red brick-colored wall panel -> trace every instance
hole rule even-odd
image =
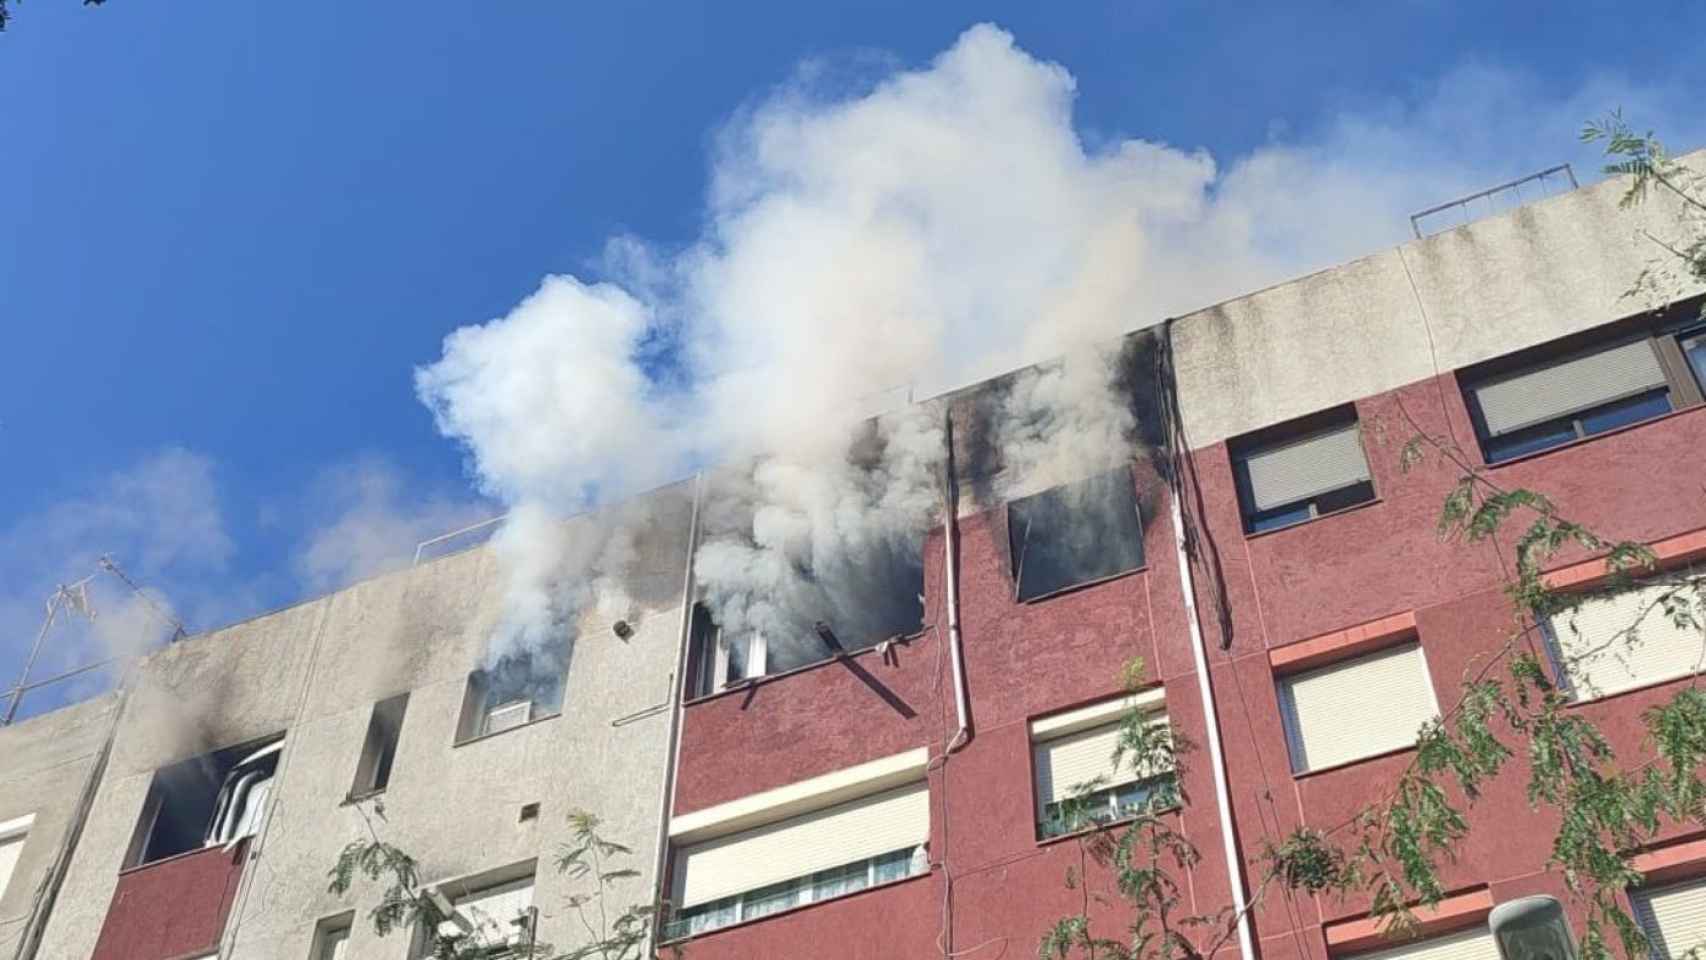
[[[213,846],[129,870],[120,875],[92,957],[96,960],[169,960],[216,950],[247,854],[247,842],[228,850]]]

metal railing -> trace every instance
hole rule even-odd
[[[1458,226],[1465,225],[1477,219],[1520,207],[1534,200],[1569,192],[1561,188],[1560,173],[1569,183],[1568,191],[1579,187],[1570,164],[1564,163],[1421,211],[1410,216],[1413,233],[1417,239]],[[1457,210],[1460,215],[1455,223],[1425,232],[1421,223],[1425,218]],[[1524,195],[1524,187],[1530,184],[1538,196],[1531,198]],[[1478,202],[1485,202],[1485,212],[1474,212],[1473,207]],[[1514,197],[1514,202],[1508,202],[1501,207],[1499,201],[1501,197]]]
[[[434,559],[477,547],[488,541],[497,532],[497,525],[507,518],[507,514],[495,517],[419,542],[415,550],[412,565],[418,565],[424,559]]]

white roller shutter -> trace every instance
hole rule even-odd
[[[1652,346],[1645,340],[1640,340],[1491,383],[1474,389],[1489,434],[1494,437],[1619,399],[1636,395],[1667,385],[1666,377]]]
[[[1678,628],[1660,601],[1666,592],[1675,588],[1662,585],[1648,585],[1585,601],[1578,609],[1552,616],[1549,626],[1578,698],[1594,698],[1699,672],[1706,660],[1706,638],[1698,627]],[[1693,591],[1684,591],[1676,598],[1685,604],[1693,602]]]
[[[1501,960],[1494,937],[1483,927],[1476,927],[1461,932],[1422,940],[1402,945],[1354,955],[1354,960]]]
[[[921,781],[814,812],[683,848],[676,856],[673,880],[675,908],[684,909],[725,897],[893,851],[926,844],[929,833],[928,783]]]
[[[1649,891],[1637,891],[1631,896],[1636,917],[1649,939],[1653,960],[1671,960],[1682,957],[1692,949],[1706,945],[1706,879],[1696,879],[1685,883]]]
[[[1115,722],[1033,743],[1039,820],[1046,817],[1046,805],[1070,799],[1076,786],[1102,777],[1100,789],[1134,782],[1144,776],[1130,764],[1130,758],[1116,767],[1113,759],[1122,724]],[[1166,725],[1165,714],[1157,714],[1152,722]]]
[[[1279,679],[1279,697],[1295,772],[1323,768],[1414,744],[1420,726],[1440,713],[1420,644],[1412,642]]]
[[[1353,424],[1253,453],[1245,459],[1253,508],[1258,512],[1305,499],[1371,479],[1357,424]]]

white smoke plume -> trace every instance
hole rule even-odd
[[[939,424],[908,415],[885,420],[869,436],[858,423],[875,401],[911,384],[921,397],[1047,358],[1068,358],[1015,384],[998,431],[1007,464],[1067,481],[1130,457],[1131,411],[1109,392],[1110,345],[1118,334],[1404,238],[1410,211],[1557,161],[1583,119],[1619,102],[1641,117],[1688,116],[1677,93],[1597,80],[1564,98],[1503,72],[1474,68],[1449,74],[1425,102],[1337,118],[1302,140],[1272,142],[1222,168],[1209,154],[1133,138],[1087,142],[1073,125],[1074,79],[1064,67],[1034,59],[1000,28],[976,25],[926,66],[844,84],[815,66],[737,114],[716,137],[702,236],[683,249],[665,252],[628,237],[612,240],[597,282],[555,275],[506,316],[452,333],[440,361],[417,371],[417,389],[444,434],[464,444],[481,490],[515,508],[498,546],[511,565],[512,620],[495,646],[536,642],[573,616],[562,584],[615,577],[607,565],[577,570],[552,532],[554,520],[713,463],[734,464],[720,474],[697,571],[722,622],[793,633],[814,619],[862,623],[870,596],[897,589],[887,571],[916,565],[919,534],[934,510]]]

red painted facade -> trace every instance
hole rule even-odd
[[[231,849],[209,847],[127,870],[120,874],[93,956],[93,960],[176,960],[215,952],[247,858],[248,843],[244,840]]]
[[[1205,736],[1164,482],[1138,469],[1139,498],[1145,505],[1145,568],[1125,576],[1027,604],[1014,601],[1002,508],[961,519],[961,620],[974,736],[930,771],[932,871],[925,876],[701,935],[679,945],[688,958],[941,957],[945,946],[971,957],[1032,956],[1044,931],[1056,920],[1085,910],[1085,892],[1067,888],[1066,873],[1080,863],[1076,840],[1036,840],[1029,720],[1117,693],[1122,663],[1139,656],[1164,689],[1171,723],[1200,746]],[[1404,472],[1399,450],[1418,431],[1460,443],[1462,456],[1481,462],[1473,428],[1454,374],[1449,374],[1356,402],[1377,500],[1265,535],[1244,534],[1226,443],[1195,449],[1185,510],[1204,535],[1194,576],[1227,760],[1237,839],[1249,877],[1264,841],[1277,841],[1300,824],[1333,827],[1380,793],[1410,760],[1410,750],[1296,776],[1290,768],[1269,651],[1394,615],[1413,618],[1439,701],[1447,709],[1477,654],[1497,646],[1513,628],[1512,609],[1502,592],[1499,557],[1487,546],[1442,542],[1434,531],[1441,505],[1462,470],[1437,453]],[[885,661],[872,650],[691,703],[684,710],[675,815],[694,810],[923,745],[937,758],[956,729],[945,643],[940,530],[927,542],[927,628]],[[1706,528],[1698,452],[1706,449],[1706,408],[1694,408],[1492,469],[1499,483],[1544,490],[1565,515],[1613,538],[1652,541]],[[1527,804],[1520,773],[1501,778],[1472,810],[1473,840],[1447,870],[1448,885],[1468,906],[1539,892],[1562,894],[1562,881],[1544,872],[1551,833]],[[1324,960],[1368,904],[1270,891],[1253,912],[1261,957]],[[1187,897],[1181,913],[1212,913],[1231,903],[1207,750],[1197,750],[1183,784],[1191,801],[1178,816],[1203,860],[1179,879]],[[1640,711],[1675,692],[1668,683],[1583,705],[1625,756],[1641,750]],[[1119,916],[1089,899],[1104,935],[1120,935]],[[1092,867],[1090,888],[1106,888],[1106,878]]]

